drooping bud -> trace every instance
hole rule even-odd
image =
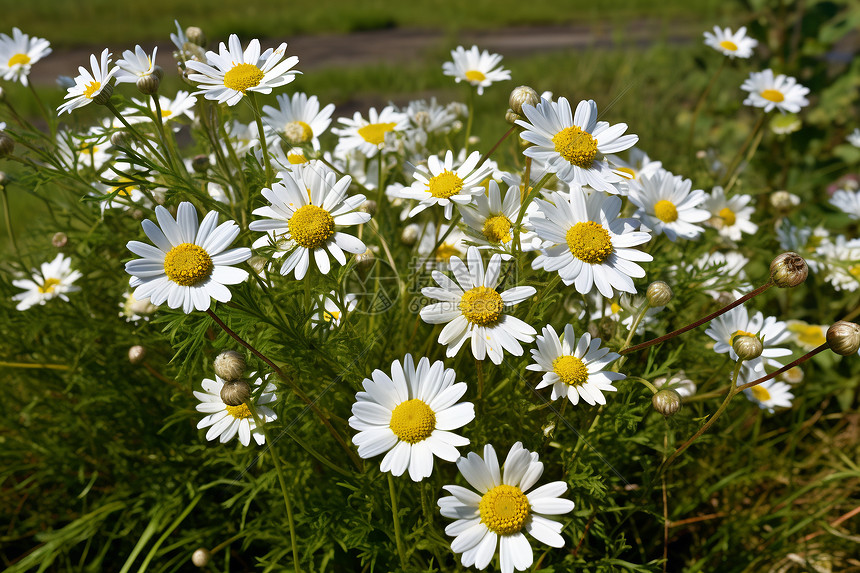
[[[15,145],[14,140],[10,136],[3,132],[0,132],[0,158],[9,156],[13,153]]]
[[[736,336],[732,344],[733,349],[740,359],[747,361],[752,360],[761,356],[763,349],[762,341],[757,337],[744,335],[745,336]]]
[[[192,555],[191,561],[196,567],[201,568],[207,566],[211,558],[211,552],[207,549],[201,547],[194,551]]]
[[[93,102],[99,105],[103,105],[107,104],[111,97],[113,93],[114,89],[113,83],[108,83],[103,86],[101,90],[97,95],[92,98]]]
[[[160,66],[155,65],[152,73],[146,75],[139,78],[136,83],[138,90],[145,95],[153,95],[157,93],[160,85],[160,82],[163,76],[163,70]]]
[[[860,325],[852,322],[842,321],[837,321],[827,330],[826,337],[827,342],[831,350],[838,354],[845,356],[857,353],[860,348]]]
[[[205,47],[207,43],[207,40],[204,33],[201,28],[194,26],[189,26],[185,31],[186,36],[189,41],[201,47]]]
[[[65,246],[68,242],[68,238],[66,234],[62,232],[58,232],[53,235],[51,242],[53,246],[57,248],[61,248]]]
[[[794,252],[785,252],[776,257],[772,262],[770,266],[770,273],[773,283],[780,288],[789,288],[794,287],[804,282],[808,275],[808,267],[804,259],[798,254]]]
[[[130,147],[130,137],[128,133],[124,130],[117,130],[112,133],[110,140],[112,145],[116,147]]]
[[[675,389],[664,389],[659,391],[652,396],[652,405],[654,409],[666,417],[669,417],[677,413],[681,406],[681,396]]]
[[[194,171],[201,174],[206,172],[210,166],[210,159],[208,155],[204,155],[196,155],[192,160],[191,166]]]
[[[528,105],[535,106],[540,102],[540,98],[535,90],[528,86],[518,86],[512,90],[509,99],[509,106],[513,112],[521,116],[523,115],[523,105]]]
[[[135,345],[130,347],[128,353],[128,359],[131,364],[138,364],[142,362],[145,358],[146,354],[146,350],[143,346],[139,345]]]
[[[662,281],[654,281],[647,287],[646,294],[647,299],[651,307],[662,307],[669,303],[673,297],[673,292],[670,286],[666,283]]]
[[[232,350],[228,350],[220,353],[214,360],[214,369],[216,374],[222,379],[229,382],[240,379],[244,373],[246,365],[243,355],[238,352]]]
[[[247,381],[243,380],[227,381],[222,387],[220,393],[221,400],[228,406],[239,406],[247,402],[250,398],[250,387]]]

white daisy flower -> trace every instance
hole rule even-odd
[[[486,162],[479,166],[478,162],[481,158],[481,152],[475,151],[458,167],[454,167],[453,151],[448,150],[445,155],[444,162],[434,155],[428,158],[426,168],[419,165],[414,174],[415,182],[409,187],[403,188],[398,195],[404,198],[419,200],[418,204],[410,211],[408,216],[412,217],[433,205],[443,206],[445,219],[451,219],[454,204],[462,206],[471,203],[474,196],[485,193],[482,183],[492,172],[492,167]]]
[[[439,335],[438,342],[448,346],[446,354],[449,358],[455,356],[467,340],[471,340],[471,350],[476,360],[484,360],[488,354],[493,363],[501,364],[504,349],[515,356],[522,356],[523,350],[518,341],[531,343],[536,332],[531,326],[519,319],[505,313],[506,307],[520,303],[535,294],[536,288],[528,286],[515,287],[500,293],[495,290],[501,276],[501,257],[497,254],[490,259],[485,273],[479,249],[470,246],[467,253],[468,265],[457,257],[451,257],[450,263],[456,282],[437,270],[432,271],[432,277],[439,287],[426,287],[422,289],[422,295],[441,301],[423,308],[419,314],[425,322],[432,324],[447,323]]]
[[[31,269],[32,279],[16,279],[11,282],[17,288],[25,289],[25,292],[13,296],[12,301],[19,301],[15,309],[23,311],[35,305],[43,305],[49,300],[57,298],[68,302],[67,293],[79,291],[80,288],[72,284],[83,275],[80,271],[70,269],[71,259],[59,254],[50,262],[42,263],[39,270]]]
[[[100,202],[102,213],[107,209],[117,208],[125,210],[147,202],[147,197],[141,190],[138,183],[129,176],[133,175],[140,179],[146,174],[137,173],[137,167],[127,162],[117,162],[102,174],[100,178],[110,183],[99,182],[98,187],[106,194],[116,194],[113,198]]]
[[[711,217],[709,212],[699,208],[707,198],[705,192],[699,189],[691,191],[692,181],[662,169],[651,176],[643,176],[637,181],[630,181],[629,200],[639,208],[633,216],[641,220],[641,228],[645,231],[652,230],[656,235],[665,234],[668,239],[674,242],[677,238],[695,239],[704,232],[704,228],[694,224],[704,222]]]
[[[385,147],[385,139],[395,133],[408,129],[408,115],[399,112],[392,106],[387,106],[378,113],[375,108],[371,107],[368,112],[368,119],[364,119],[359,112],[355,112],[353,118],[339,118],[338,122],[344,126],[340,128],[332,128],[332,133],[338,135],[339,139],[334,154],[344,155],[355,149],[367,157],[372,157]]]
[[[684,370],[681,370],[669,376],[659,377],[652,382],[656,388],[664,388],[674,389],[680,396],[683,399],[691,397],[696,394],[697,388],[695,383],[688,378]]]
[[[185,64],[192,73],[188,74],[188,79],[199,84],[200,91],[195,93],[202,94],[207,99],[233,106],[240,102],[248,91],[269,94],[273,88],[283,86],[293,81],[299,72],[291,69],[299,62],[297,56],[291,56],[285,59],[287,44],[282,42],[275,50],[269,49],[261,54],[259,40],[252,39],[247,48],[243,51],[237,35],[231,34],[229,38],[229,48],[221,41],[218,53],[211,51],[206,52],[206,63],[190,60]]]
[[[765,318],[759,310],[751,318],[745,306],[738,306],[711,321],[709,326],[705,333],[715,341],[713,349],[716,353],[724,353],[728,352],[731,359],[737,362],[738,358],[732,347],[735,337],[740,336],[756,336],[763,337],[763,350],[761,355],[756,359],[744,362],[744,366],[758,373],[763,373],[765,365],[778,368],[784,365],[775,358],[791,355],[791,350],[779,347],[782,343],[787,342],[790,336],[785,322],[779,321],[774,317]]]
[[[747,279],[745,269],[749,262],[748,258],[737,252],[732,251],[724,253],[716,251],[711,253],[707,253],[700,257],[691,265],[687,266],[687,272],[712,272],[717,269],[717,274],[699,283],[698,287],[704,289],[705,293],[717,300],[727,290],[729,282],[739,290],[753,290]],[[742,281],[740,285],[736,285],[737,281]]]
[[[252,213],[266,218],[250,222],[250,229],[255,231],[274,232],[275,241],[284,238],[293,241],[296,247],[283,263],[280,273],[286,275],[295,270],[295,277],[300,280],[307,274],[311,253],[321,274],[327,274],[331,267],[328,252],[341,265],[347,264],[344,251],[358,255],[366,251],[365,243],[355,237],[336,230],[336,226],[348,226],[366,223],[371,218],[370,214],[357,210],[366,199],[362,194],[346,197],[352,178],[347,175],[338,180],[336,173],[318,162],[295,166],[293,170],[279,174],[280,181],[262,190],[262,194],[272,205],[255,209]]]
[[[75,85],[69,88],[65,97],[66,101],[57,108],[60,115],[65,112],[71,113],[72,110],[85,106],[94,100],[108,100],[113,89],[109,82],[117,72],[118,68],[110,66],[110,52],[106,47],[101,54],[98,60],[95,55],[90,55],[91,72],[82,66],[79,67],[79,75],[74,78]]]
[[[139,300],[134,297],[132,292],[126,291],[123,295],[123,302],[118,306],[122,309],[118,316],[124,317],[127,322],[136,322],[140,320],[148,321],[150,315],[157,311],[157,306],[153,305],[148,298]]]
[[[456,83],[465,81],[477,88],[478,95],[482,95],[484,87],[488,87],[494,82],[510,80],[510,71],[497,66],[502,61],[502,56],[498,54],[491,54],[485,50],[481,52],[475,44],[467,52],[462,45],[451,51],[452,61],[443,63],[443,75],[454,77]]]
[[[778,408],[791,408],[791,402],[794,397],[791,391],[791,386],[783,382],[771,379],[755,386],[745,389],[744,392],[748,399],[755,403],[761,408],[773,413]],[[759,378],[762,375],[753,373],[744,367],[738,379],[738,386]]]
[[[261,146],[259,142],[258,128],[255,121],[246,124],[235,120],[225,123],[225,130],[228,136],[226,141],[222,140],[221,143],[223,152],[226,156],[228,153],[227,145],[231,145],[238,157],[242,158],[250,151],[256,153],[261,151]]]
[[[471,241],[477,243],[479,249],[498,249],[505,251],[502,255],[504,260],[510,258],[513,245],[514,227],[520,211],[521,203],[521,189],[517,186],[509,186],[502,200],[499,184],[491,178],[486,194],[481,193],[474,196],[474,203],[460,207],[460,212],[467,227],[465,231]],[[520,240],[523,252],[538,249],[541,242],[535,232],[523,230],[520,234]],[[528,225],[529,216],[538,211],[536,203],[530,202],[523,217],[523,224]]]
[[[158,95],[161,110],[162,122],[165,123],[176,120],[183,116],[193,121],[195,117],[194,110],[197,101],[195,96],[191,95],[189,92],[180,90],[173,99],[167,97],[162,95]],[[151,121],[150,117],[136,110],[135,115],[125,118],[131,123],[133,117],[140,116],[142,121]],[[149,102],[133,98],[133,102],[143,108],[149,108]]]
[[[272,167],[277,171],[291,171],[295,165],[299,165],[306,164],[310,161],[301,148],[297,147],[293,147],[286,151],[279,145],[268,147]],[[258,161],[262,161],[262,150],[260,149]]]
[[[860,148],[860,128],[855,128],[853,132],[846,137],[846,140],[852,145],[856,147]]]
[[[108,133],[102,129],[95,127],[89,129],[86,133],[82,134],[73,133],[64,129],[58,131],[56,139],[57,158],[61,161],[70,169],[92,168],[96,172],[100,171],[108,161],[112,159],[112,155],[108,151],[111,146]]]
[[[565,285],[575,284],[577,292],[587,295],[595,286],[605,298],[613,298],[615,290],[631,293],[637,292],[632,279],[645,277],[645,271],[635,262],[650,262],[654,257],[632,247],[648,242],[652,237],[649,233],[636,230],[639,221],[618,217],[622,204],[619,197],[593,193],[588,195],[576,188],[566,195],[557,192],[550,194],[551,202],[540,199],[535,199],[542,217],[531,217],[530,226],[540,238],[552,244],[532,262],[535,269],[542,268],[548,272],[558,271]]]
[[[522,152],[527,156],[545,163],[547,169],[567,184],[587,185],[595,189],[614,194],[620,193],[617,184],[624,181],[623,177],[613,172],[606,162],[601,161],[600,155],[619,152],[634,146],[638,140],[638,135],[622,135],[627,129],[627,124],[621,123],[610,127],[610,123],[597,121],[598,116],[596,103],[592,100],[579,102],[573,115],[567,98],[561,97],[557,103],[544,99],[535,107],[527,104],[523,106],[523,112],[529,121],[517,120],[517,124],[524,128],[521,137],[534,145]]]
[[[443,361],[436,361],[431,365],[427,358],[421,358],[416,368],[411,355],[406,354],[402,363],[398,360],[392,361],[391,376],[378,369],[373,371],[370,379],[363,379],[364,391],[356,393],[356,401],[353,405],[349,425],[358,432],[352,439],[358,450],[359,456],[366,459],[387,452],[380,464],[380,471],[399,476],[408,470],[411,479],[417,483],[432,474],[434,456],[452,462],[460,457],[457,447],[468,445],[469,440],[452,432],[472,421],[475,417],[474,406],[469,402],[459,402],[468,387],[464,382],[455,383],[456,375],[453,369],[444,367]]]
[[[4,33],[0,33],[0,78],[7,81],[20,81],[24,86],[28,86],[28,77],[32,65],[52,52],[49,40],[33,37],[23,33],[19,28],[13,27],[11,37]]]
[[[835,191],[829,201],[829,203],[847,214],[853,219],[860,219],[860,191],[853,191],[841,189]]]
[[[781,250],[797,252],[806,260],[811,271],[817,272],[821,269],[819,263],[815,258],[819,255],[815,252],[821,247],[830,243],[830,233],[822,224],[814,228],[803,226],[796,226],[787,219],[782,219],[776,230]]]
[[[763,108],[766,113],[776,108],[782,113],[790,112],[795,113],[799,112],[801,108],[809,104],[808,100],[805,96],[809,93],[809,89],[797,83],[795,78],[781,74],[774,76],[772,69],[767,69],[761,72],[751,72],[750,77],[742,84],[741,89],[751,94],[742,102],[746,105]]]
[[[613,154],[606,157],[610,164],[614,173],[619,175],[624,179],[617,186],[621,195],[625,196],[629,193],[628,180],[637,180],[643,175],[652,175],[662,168],[662,162],[651,160],[649,156],[645,152],[635,147],[631,147],[628,152],[628,161],[623,160],[618,156]]]
[[[732,241],[741,241],[742,233],[753,234],[757,232],[758,226],[749,220],[756,209],[752,206],[748,206],[753,197],[749,195],[737,195],[727,198],[722,187],[716,185],[701,206],[710,213],[711,217],[706,223],[717,230],[721,236],[725,237]]]
[[[458,116],[446,107],[438,104],[436,98],[432,97],[429,103],[425,100],[418,100],[410,101],[407,107],[406,112],[414,128],[428,134],[442,134],[450,132],[453,128]]]
[[[758,41],[746,35],[746,27],[742,27],[733,33],[730,28],[722,29],[714,25],[714,33],[704,32],[705,44],[710,47],[733,59],[736,57],[744,59],[751,57],[754,48],[758,45]]]
[[[813,350],[826,342],[826,333],[829,327],[826,325],[810,324],[804,321],[798,320],[787,320],[786,327],[790,335],[790,339],[803,349],[809,351]]]
[[[176,19],[174,21],[176,28],[176,34],[171,33],[170,38],[178,50],[174,55],[176,59],[185,62],[189,60],[206,61],[205,51],[202,47],[190,41],[185,32]]]
[[[815,254],[821,266],[820,270],[824,275],[824,279],[831,284],[837,290],[855,291],[860,287],[860,238],[848,240],[842,235],[838,235],[833,242],[824,242],[815,250]]]
[[[323,302],[322,306],[316,303],[314,305],[312,320],[315,324],[326,324],[332,329],[340,325],[345,314],[354,310],[357,305],[357,296],[354,294],[347,294],[343,299],[342,303],[338,302],[341,298],[336,291],[332,291],[327,295],[323,296]]]
[[[564,330],[564,336],[561,340],[552,326],[546,325],[536,339],[537,349],[530,350],[535,363],[529,364],[526,369],[545,373],[536,389],[552,386],[552,400],[566,396],[573,405],[577,405],[581,399],[590,405],[607,403],[602,391],[613,392],[618,391],[611,382],[626,379],[625,375],[617,372],[603,371],[609,364],[619,358],[619,354],[612,352],[606,347],[601,347],[601,338],[592,339],[590,334],[586,331],[577,342],[572,324],[567,324]]]
[[[157,50],[157,46],[153,49],[152,56],[147,55],[147,54],[140,45],[136,45],[134,52],[126,49],[123,53],[123,58],[117,61],[118,70],[116,74],[116,81],[118,84],[123,83],[135,83],[140,79],[149,76],[154,73]]]
[[[194,396],[201,402],[196,406],[197,411],[207,414],[197,425],[198,429],[209,427],[205,437],[209,441],[219,438],[220,443],[226,443],[238,434],[239,441],[244,446],[248,446],[252,437],[259,446],[265,444],[265,435],[257,423],[248,405],[230,406],[224,403],[219,394],[225,382],[216,375],[215,380],[207,379],[202,380],[203,392],[193,391]],[[277,415],[270,407],[277,399],[275,392],[276,386],[267,381],[265,386],[255,401],[253,406],[260,421],[265,424],[277,420]],[[252,396],[258,392],[254,390],[263,384],[264,379],[258,376],[252,385]],[[252,373],[250,378],[254,378],[256,373]]]
[[[321,110],[318,98],[314,96],[309,97],[303,93],[295,93],[291,98],[285,94],[277,95],[278,109],[271,106],[264,106],[262,110],[266,117],[264,121],[267,129],[267,135],[271,138],[282,137],[291,146],[300,146],[308,143],[316,150],[320,150],[319,137],[329,126],[331,122],[331,116],[335,108],[334,104],[329,104]]]
[[[551,547],[563,547],[562,524],[545,516],[566,514],[574,509],[574,502],[560,497],[568,488],[564,481],[552,482],[532,490],[543,473],[543,466],[537,453],[529,452],[518,441],[510,450],[501,469],[494,448],[489,444],[484,447],[483,458],[473,452],[457,461],[458,470],[477,493],[456,485],[442,486],[451,495],[438,500],[441,515],[455,521],[446,527],[446,534],[454,537],[450,548],[456,553],[462,553],[461,562],[464,567],[486,568],[499,548],[501,573],[524,571],[533,564],[532,547],[523,532]]]
[[[129,282],[137,299],[149,298],[152,304],[160,305],[166,302],[170,308],[182,308],[186,314],[196,309],[202,311],[210,309],[210,297],[224,303],[231,299],[231,292],[225,285],[239,284],[249,276],[246,271],[232,267],[250,258],[251,250],[245,247],[224,250],[239,236],[240,229],[234,221],[228,221],[218,226],[218,212],[210,211],[199,225],[197,211],[190,202],[181,202],[177,210],[177,219],[173,218],[165,207],[158,205],[155,209],[158,225],[148,219],[142,222],[143,230],[155,246],[137,241],[128,241],[127,248],[143,258],[126,262],[125,269],[132,277]]]
[[[452,228],[447,223],[441,223],[437,234],[435,222],[430,221],[425,224],[423,228],[419,230],[420,234],[418,241],[417,253],[423,258],[431,257],[432,262],[428,262],[428,266],[432,266],[440,270],[448,270],[448,264],[452,256],[463,258],[467,254],[468,246],[465,242],[469,238],[457,227]],[[438,240],[445,237],[440,243]]]

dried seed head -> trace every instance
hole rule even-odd
[[[214,361],[214,369],[216,374],[225,381],[230,381],[239,380],[244,373],[246,365],[243,355],[238,352],[232,350],[228,350],[219,354]]]
[[[805,261],[801,256],[794,252],[785,252],[776,257],[771,263],[770,268],[771,279],[776,286],[780,288],[791,288],[797,286],[805,281],[808,275],[808,267]]]
[[[211,558],[211,553],[208,549],[204,548],[199,548],[194,551],[191,558],[192,562],[196,567],[201,568],[207,566]]]
[[[845,356],[857,353],[860,348],[860,326],[856,323],[844,321],[839,321],[830,326],[826,334],[826,339],[831,350],[838,354]]]
[[[681,396],[675,389],[664,389],[659,391],[652,396],[652,405],[654,409],[666,417],[669,417],[677,413],[681,406]]]
[[[763,349],[762,341],[758,337],[752,336],[736,336],[732,344],[733,349],[740,359],[747,361],[752,360],[761,356]]]
[[[526,105],[536,106],[540,101],[540,97],[534,89],[528,86],[518,86],[512,90],[509,99],[509,105],[512,111],[519,115],[523,115],[522,106],[528,104]]]
[[[669,303],[673,297],[673,292],[670,286],[666,283],[662,281],[654,281],[647,287],[646,296],[651,307],[661,307]]]
[[[247,402],[250,398],[250,387],[247,381],[243,380],[237,380],[235,381],[225,382],[220,391],[220,396],[223,402],[229,406],[239,406]]]
[[[57,248],[61,248],[65,246],[68,242],[68,238],[66,234],[62,232],[58,232],[53,235],[51,242],[53,246]]]
[[[130,347],[128,353],[128,359],[131,364],[138,364],[142,362],[145,358],[146,354],[146,350],[143,346],[139,345],[135,345]]]

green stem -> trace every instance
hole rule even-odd
[[[0,185],[0,194],[2,194],[2,200],[4,211],[5,224],[6,226],[10,241],[17,257],[20,257],[20,253],[16,241],[12,225],[7,193],[6,185]]]
[[[477,385],[478,383],[477,395],[478,399],[482,399],[484,384],[484,377],[482,365],[482,361],[481,361],[476,358],[475,360],[477,372]]]
[[[762,113],[759,118],[754,128],[749,135],[730,163],[723,184],[724,187],[727,182],[731,180],[734,175],[735,170],[738,168],[744,154],[761,128],[767,114]]]
[[[398,511],[397,497],[394,482],[393,476],[391,472],[387,472],[388,483],[389,487],[392,513],[394,524],[396,544],[401,567],[405,572],[407,568],[407,559],[403,543],[402,534]]]
[[[466,154],[468,154],[469,144],[469,138],[470,138],[474,114],[474,104],[475,90],[470,86],[468,89],[468,115],[466,128],[465,130],[464,147]]]
[[[269,155],[265,133],[262,121],[261,111],[255,92],[250,92],[249,96],[251,101],[255,120],[258,130],[258,135],[262,150],[264,160],[266,177],[266,187],[270,187],[274,178],[274,174]]]
[[[552,173],[546,173],[536,184],[532,189],[527,192],[524,199],[521,203],[520,208],[514,228],[514,249],[516,253],[521,252],[520,237],[520,232],[522,223],[528,204],[534,197],[538,196],[539,192],[554,174]],[[529,182],[524,180],[524,184],[528,190]]]
[[[22,368],[29,369],[42,369],[65,370],[71,370],[70,366],[62,364],[31,363],[29,363],[0,361],[0,367]]]
[[[153,147],[148,138],[146,138],[128,122],[110,100],[104,104],[111,112],[114,116],[118,118],[123,125],[146,147],[153,156],[160,161],[162,165],[168,165],[168,164],[164,157]]]
[[[764,130],[759,129],[751,147],[750,147],[745,159],[748,163],[754,155],[764,135]],[[724,192],[726,196],[736,183],[740,176],[740,172],[735,172],[725,189]]]
[[[171,169],[176,171],[176,167],[174,161],[174,156],[178,158],[178,155],[172,141],[167,137],[163,122],[162,110],[160,104],[160,100],[157,94],[150,96],[154,104],[155,110],[155,123],[161,139],[167,150],[167,159]],[[184,166],[179,158],[179,163]]]
[[[41,112],[44,116],[49,126],[52,136],[54,133],[54,122],[55,116],[49,114],[41,98],[38,94],[33,85],[32,82],[28,81],[28,86],[34,97],[39,107]]]
[[[725,56],[716,71],[711,78],[705,89],[700,96],[694,109],[690,125],[687,144],[688,149],[692,150],[693,146],[692,147],[695,130],[696,121],[706,99],[713,87],[716,81],[724,67],[727,58]]]
[[[629,347],[633,337],[641,321],[650,307],[650,302],[647,300],[642,304],[636,317],[632,324],[627,337],[622,347],[623,350]],[[626,356],[622,356],[615,364],[613,367],[613,371],[617,372],[626,360]]]
[[[495,152],[502,142],[506,140],[519,126],[514,125],[490,148],[490,150],[483,155],[477,164],[479,166],[483,165],[484,162]]]
[[[744,390],[758,385],[771,379],[804,362],[813,356],[829,348],[829,343],[826,342],[804,355],[774,372],[758,379],[747,383],[739,387],[738,390]]]

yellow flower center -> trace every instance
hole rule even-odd
[[[208,253],[200,246],[189,243],[183,243],[174,247],[165,255],[164,262],[165,273],[170,280],[182,286],[193,286],[203,281],[210,275],[213,268],[213,263]]]
[[[116,183],[113,187],[113,191],[116,192],[120,196],[126,197],[130,197],[132,191],[137,187],[126,184],[134,182],[132,180],[127,178],[122,177],[114,182]]]
[[[55,286],[59,285],[61,281],[56,278],[47,278],[42,285],[37,288],[40,293],[53,293]]]
[[[798,341],[803,345],[817,347],[826,342],[826,338],[820,326],[801,323],[791,323],[787,328],[796,335]]]
[[[236,65],[224,74],[224,86],[228,88],[245,94],[247,89],[258,86],[265,75],[263,71],[255,65],[245,63]]]
[[[718,215],[723,221],[725,225],[729,227],[733,226],[736,222],[736,215],[729,207],[725,207],[719,211]]]
[[[610,305],[610,310],[611,314],[615,314],[619,313],[622,309],[622,307],[617,302],[613,301],[612,301]]]
[[[553,370],[565,384],[573,386],[578,386],[586,382],[588,378],[588,373],[587,368],[581,359],[575,357],[570,355],[565,355],[558,358],[553,361]]]
[[[772,89],[766,89],[761,92],[760,96],[765,99],[772,102],[777,103],[784,101],[784,95],[780,91]]]
[[[308,249],[312,249],[322,246],[334,233],[334,220],[331,214],[323,208],[313,205],[305,205],[298,209],[289,220],[288,225],[293,240],[299,245]]]
[[[738,47],[734,42],[728,40],[724,40],[719,43],[719,46],[729,51],[735,51],[739,48]]]
[[[504,309],[504,303],[499,293],[493,289],[483,286],[479,286],[466,291],[460,300],[459,307],[463,314],[469,322],[482,326],[491,326],[497,323],[501,316]]]
[[[484,494],[479,504],[479,511],[482,523],[491,531],[497,534],[504,535],[512,534],[521,531],[530,515],[530,505],[527,497],[518,487],[507,485],[500,485],[493,488]]]
[[[299,145],[307,142],[311,140],[313,136],[312,128],[306,122],[300,121],[294,121],[287,124],[284,129],[284,135],[288,142],[293,145]]]
[[[768,390],[760,385],[749,388],[754,397],[754,398],[760,402],[766,402],[771,399],[771,395]]]
[[[465,77],[468,81],[476,83],[483,82],[486,78],[485,74],[480,71],[476,70],[470,70],[465,72]]]
[[[609,233],[602,225],[592,221],[578,223],[570,228],[566,234],[566,240],[571,253],[581,261],[591,264],[601,264],[611,255],[613,248]]]
[[[412,399],[401,403],[394,408],[389,425],[393,433],[402,441],[412,444],[420,442],[428,438],[435,429],[436,419],[435,413],[426,403],[419,399]]]
[[[654,212],[656,217],[665,223],[672,223],[678,219],[677,209],[673,203],[667,200],[659,200],[654,206]]]
[[[447,262],[451,256],[458,256],[462,255],[461,250],[456,247],[454,243],[450,243],[444,242],[436,249],[435,257],[437,261],[442,262]]]
[[[860,265],[856,265],[849,268],[849,274],[856,278],[860,278]]]
[[[249,408],[246,404],[242,404],[238,406],[225,405],[227,412],[233,417],[237,419],[242,419],[251,418],[252,416],[251,412]]]
[[[12,56],[8,61],[8,67],[12,68],[11,67],[15,65],[25,65],[30,63],[31,59],[28,55],[21,53],[17,53]]]
[[[168,109],[162,109],[161,114],[163,118],[165,118],[170,117],[173,113],[173,111]]]
[[[630,179],[636,179],[636,173],[633,169],[626,167],[617,167],[615,170],[621,174],[623,178]]]
[[[288,162],[293,165],[307,163],[308,161],[303,154],[295,153],[288,153],[287,158]]]
[[[484,223],[482,231],[487,240],[491,243],[506,243],[511,241],[511,232],[512,222],[505,216],[500,214],[495,216],[487,218]]]
[[[431,178],[429,182],[429,191],[433,197],[440,198],[448,198],[459,193],[463,187],[463,181],[456,173],[446,170],[441,173]]]
[[[552,139],[556,151],[563,157],[572,164],[582,168],[590,168],[598,151],[596,139],[589,133],[584,131],[579,126],[573,126],[565,128],[557,133]]]
[[[385,123],[381,123],[369,124],[359,129],[358,130],[358,134],[368,142],[374,145],[382,145],[384,142],[385,134],[395,128],[396,124],[395,122],[389,122]]]
[[[733,345],[735,339],[740,336],[744,336],[757,337],[756,333],[746,332],[748,331],[736,330],[731,336],[729,340],[729,346]]]
[[[324,311],[323,317],[325,322],[335,322],[339,320],[340,315],[340,311]]]
[[[94,81],[87,85],[84,92],[84,96],[91,99],[97,95],[101,88],[101,83]]]

